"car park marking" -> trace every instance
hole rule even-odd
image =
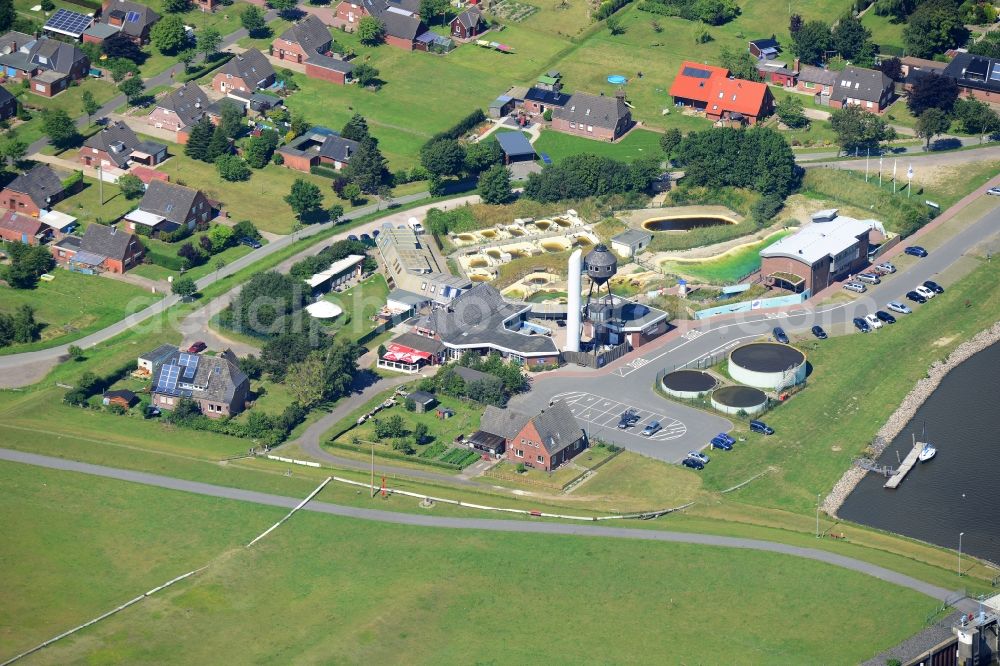
[[[661,429],[651,436],[642,438],[651,441],[664,441],[676,439],[687,433],[687,427],[683,422],[666,416],[660,413],[626,404],[613,399],[587,392],[567,392],[552,396],[550,403],[560,400],[566,402],[571,411],[578,420],[596,426],[617,430],[617,425],[623,412],[631,408],[639,414],[640,420],[628,430],[622,432],[638,437],[645,426],[655,421],[661,422]]]

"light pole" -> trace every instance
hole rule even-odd
[[[962,552],[962,537],[964,536],[964,532],[960,532],[959,537],[958,560],[958,574],[960,578],[962,575],[961,554]]]
[[[816,532],[815,536],[818,540],[819,536],[819,520],[820,498],[820,493],[817,493],[816,514]]]

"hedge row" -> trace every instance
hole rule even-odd
[[[398,460],[402,461],[417,462],[421,464],[433,466],[454,471],[463,469],[463,467],[458,465],[437,460],[430,460],[416,457],[418,456],[400,454],[390,451],[378,451],[377,454],[380,457]],[[335,442],[329,441],[326,445],[333,448],[358,453],[363,452],[360,448]]]
[[[482,123],[486,121],[486,116],[482,109],[477,109],[465,117],[450,128],[433,136],[427,141],[425,145],[429,145],[443,139],[458,139]]]
[[[172,271],[179,271],[183,269],[184,265],[184,260],[179,256],[161,253],[154,249],[147,247],[145,253],[146,258],[152,263]]]

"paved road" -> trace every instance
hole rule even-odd
[[[904,157],[908,159],[939,154],[948,154],[952,152],[964,153],[969,151],[954,151],[959,147],[979,146],[982,142],[979,137],[960,137],[948,135],[938,137],[932,142],[929,151],[923,142],[913,145],[895,145],[883,148],[883,156],[888,159],[894,157]],[[838,149],[822,152],[795,152],[795,159],[805,167],[811,162],[837,159],[844,156]],[[877,153],[873,152],[871,157],[878,159]],[[864,158],[863,154],[857,156]]]
[[[468,518],[451,518],[420,514],[407,514],[345,506],[313,500],[303,510],[364,520],[421,527],[476,530],[646,540],[765,551],[809,559],[862,573],[918,592],[943,602],[955,592],[867,562],[822,550],[762,540],[702,534],[592,525]],[[0,449],[0,460],[92,475],[167,489],[282,508],[293,508],[301,501],[296,498],[196,482],[4,449]],[[970,600],[963,600],[958,607],[971,613],[978,606]]]

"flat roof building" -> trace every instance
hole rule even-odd
[[[430,237],[418,235],[411,227],[394,227],[387,222],[380,229],[376,241],[385,269],[386,275],[394,287],[429,299],[442,304],[447,303],[472,287],[471,281],[466,277],[454,276],[448,271],[443,259],[423,240]]]

